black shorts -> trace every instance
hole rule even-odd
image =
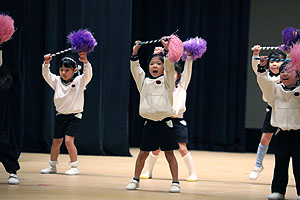
[[[63,114],[59,114],[56,116],[55,123],[55,131],[54,138],[64,138],[65,136],[66,135],[76,137],[78,133],[81,123],[81,119],[74,116],[77,114],[69,114],[65,115]]]
[[[273,107],[269,106],[265,109],[267,109],[267,111],[263,125],[262,130],[263,133],[274,133],[276,132],[278,128],[276,127],[274,127],[272,126],[270,120],[271,122],[271,116],[272,108]]]
[[[182,118],[174,118],[172,119],[173,123],[173,126],[172,131],[176,134],[177,138],[177,142],[180,143],[188,143],[188,130],[186,121]]]
[[[172,122],[171,118],[168,118],[161,121],[155,121],[149,120],[147,119],[143,128],[141,139],[140,150],[143,151],[154,151],[159,149],[163,151],[167,151],[174,150],[178,149],[178,143],[176,138],[176,134],[172,131]]]

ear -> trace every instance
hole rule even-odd
[[[78,68],[77,67],[74,69],[74,73],[77,73],[78,72]]]

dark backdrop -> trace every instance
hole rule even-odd
[[[250,0],[228,0],[224,1],[212,0],[195,0],[175,1],[171,0],[159,1],[160,0],[145,1],[133,0],[132,40],[144,40],[159,39],[161,36],[170,34],[179,28],[178,34],[183,41],[189,38],[198,36],[204,38],[207,42],[208,46],[207,51],[200,60],[194,62],[192,79],[188,91],[186,106],[187,110],[185,114],[188,124],[189,131],[190,149],[198,149],[224,151],[245,151],[245,105],[248,39],[249,13]],[[137,115],[138,109],[138,93],[133,80],[131,78],[130,87],[130,108],[129,112],[130,116],[130,129],[130,142],[131,146],[138,146],[143,120]],[[140,61],[145,67],[147,58],[153,51],[156,44],[141,47],[140,54]]]
[[[143,40],[157,39],[178,29],[178,34],[182,40],[197,36],[204,38],[208,44],[208,49],[201,60],[194,62],[192,79],[188,91],[186,118],[188,122],[190,133],[189,149],[197,149],[227,151],[245,151],[245,98],[249,13],[249,0],[229,0],[225,1],[209,0],[150,0],[143,1],[135,0],[50,0],[43,1],[26,0],[5,0],[1,5],[1,11],[14,17],[16,29],[13,39],[3,45],[4,61],[12,72],[15,85],[12,89],[13,95],[13,123],[19,148],[28,152],[49,152],[52,140],[55,110],[53,104],[53,92],[43,79],[41,75],[41,65],[43,61],[43,55],[49,52],[55,52],[69,47],[66,41],[66,37],[69,32],[82,28],[90,28],[98,42],[94,52],[88,55],[93,67],[94,76],[85,93],[85,110],[80,135],[76,141],[79,154],[108,155],[129,155],[129,146],[138,146],[143,121],[138,115],[139,94],[129,72],[129,57],[133,42],[138,39]],[[153,50],[155,45],[141,47],[141,63],[145,67],[147,58]],[[51,70],[56,73],[60,56],[52,60]],[[77,59],[77,54],[71,53],[70,55]]]
[[[129,82],[130,74],[128,69],[129,61],[131,29],[131,1],[115,0],[91,0],[87,1],[81,0],[48,0],[44,1],[30,0],[5,0],[1,5],[1,11],[11,15],[15,21],[16,31],[12,39],[3,45],[3,54],[4,63],[9,63],[8,67],[12,72],[16,87],[12,88],[14,93],[14,127],[18,127],[16,139],[23,145],[22,150],[30,152],[49,152],[51,147],[54,125],[55,110],[53,104],[53,92],[43,79],[41,75],[41,65],[43,61],[43,55],[49,52],[54,53],[69,47],[66,41],[66,36],[72,31],[87,27],[94,35],[98,42],[94,52],[87,56],[93,67],[93,77],[85,93],[85,105],[80,134],[76,141],[79,154],[124,155],[129,155],[128,130],[128,116]],[[51,71],[58,73],[58,64],[62,56],[57,56],[51,63]],[[70,53],[73,58],[77,59],[76,53]]]

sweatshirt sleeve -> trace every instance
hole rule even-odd
[[[145,77],[145,73],[143,69],[141,68],[138,60],[136,61],[130,61],[130,69],[133,77],[136,83],[138,91],[141,92],[142,86],[144,82]]]
[[[53,90],[55,90],[57,81],[56,81],[59,76],[55,75],[52,73],[51,74],[50,68],[50,64],[47,64],[43,63],[42,68],[42,74],[45,80]]]
[[[181,79],[180,81],[183,86],[185,90],[187,89],[191,79],[192,71],[192,66],[193,60],[192,62],[191,56],[187,56],[187,58],[184,65],[184,71],[182,73]]]
[[[266,100],[271,107],[275,106],[274,105],[275,99],[275,93],[277,84],[268,78],[268,71],[267,71],[263,73],[257,73],[257,81],[262,92]]]
[[[257,67],[259,63],[260,65],[260,60],[256,60],[253,58],[258,57],[259,57],[259,55],[255,56],[254,54],[252,57],[252,68],[255,74],[259,73],[257,71]]]
[[[2,50],[0,48],[0,67],[1,67],[3,62],[2,57]]]
[[[170,90],[171,91],[173,92],[175,86],[175,82],[174,78],[175,68],[173,63],[166,57],[164,57],[164,73],[165,81],[167,86]]]
[[[93,73],[92,72],[92,67],[90,63],[89,62],[85,64],[84,63],[83,70],[82,79],[84,83],[84,87],[85,86],[91,81]]]

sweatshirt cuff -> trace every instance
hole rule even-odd
[[[131,61],[135,61],[139,60],[138,54],[134,55],[131,55],[130,58]]]
[[[49,67],[50,65],[51,64],[46,64],[44,61],[42,65],[44,67]]]

